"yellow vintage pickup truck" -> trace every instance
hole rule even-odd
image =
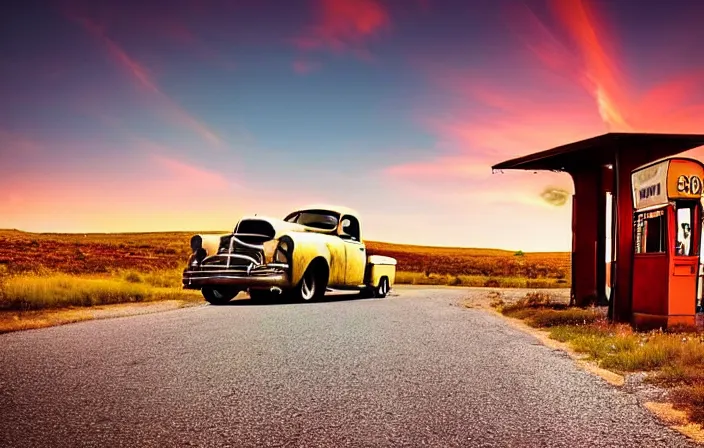
[[[225,304],[242,291],[248,291],[252,300],[265,300],[279,294],[296,301],[311,301],[323,297],[327,290],[355,290],[366,296],[384,298],[395,282],[396,260],[390,257],[368,254],[362,238],[360,221],[357,213],[347,207],[315,205],[297,210],[282,219],[254,216],[247,216],[240,219],[232,233],[221,235],[194,235],[190,242],[192,252],[182,276],[183,288],[200,290],[207,301],[213,305]]]

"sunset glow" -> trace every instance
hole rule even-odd
[[[489,2],[360,0],[232,1],[116,2],[77,0],[42,2],[17,2],[7,34],[14,37],[0,48],[0,227],[42,232],[98,232],[231,229],[243,213],[283,216],[294,208],[310,203],[337,203],[360,210],[367,239],[390,242],[537,251],[569,251],[571,246],[571,201],[558,198],[574,189],[569,175],[560,173],[491,172],[491,166],[501,161],[612,131],[704,133],[704,60],[700,56],[704,32],[698,21],[704,4],[676,0],[645,10],[636,2],[538,0]],[[704,156],[701,147],[683,155]]]

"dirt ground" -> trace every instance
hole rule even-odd
[[[506,303],[513,303],[526,296],[527,293],[534,293],[536,292],[545,294],[551,297],[555,302],[568,304],[570,299],[570,288],[558,289],[551,288],[549,289],[515,288],[465,288],[467,296],[465,302],[465,306],[478,307],[489,307],[491,302],[500,298]],[[397,287],[398,292],[403,290],[410,287],[410,286],[403,285]]]

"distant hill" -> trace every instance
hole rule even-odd
[[[0,230],[0,273],[14,273],[46,270],[80,274],[103,273],[123,269],[134,269],[145,271],[182,268],[190,253],[189,240],[195,232],[91,233],[85,234],[33,233],[14,230]],[[398,260],[397,271],[423,274],[427,279],[433,275],[448,276],[463,276],[538,279],[555,279],[567,284],[570,276],[570,253],[515,253],[507,250],[472,248],[455,248],[397,244],[372,241],[366,241],[369,254],[392,256]],[[217,231],[201,233],[225,233]]]

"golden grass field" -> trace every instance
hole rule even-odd
[[[190,253],[189,240],[194,232],[127,233],[105,234],[42,234],[0,229],[0,309],[25,310],[184,298],[188,300],[198,299],[200,293],[181,289],[181,272]],[[370,242],[366,242],[369,253],[392,256],[398,260],[397,283],[467,286],[522,287],[569,287],[570,267],[570,253],[517,253],[499,250],[429,247]]]

